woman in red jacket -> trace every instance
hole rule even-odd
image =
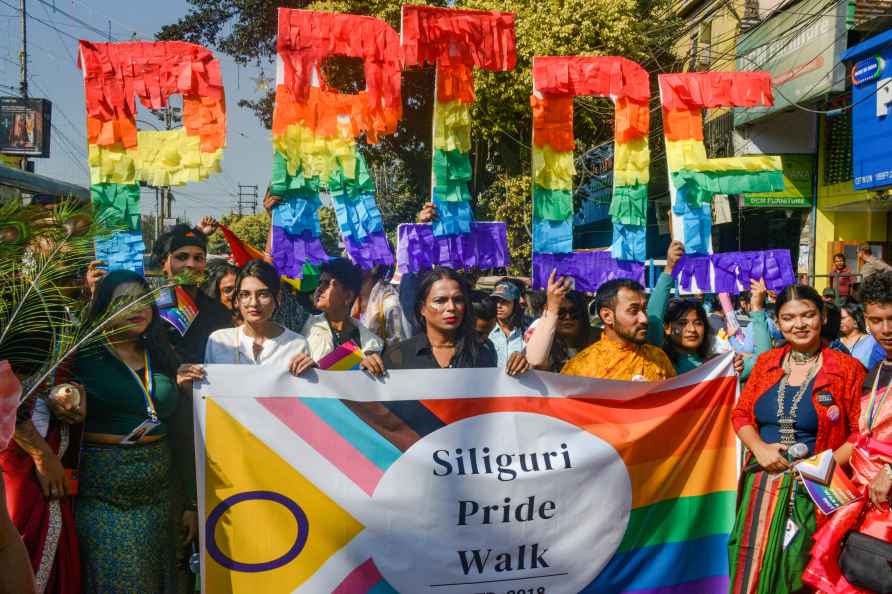
[[[735,431],[750,453],[746,464],[758,463],[757,471],[744,471],[740,480],[737,517],[730,541],[731,594],[791,594],[811,591],[802,581],[817,524],[815,506],[790,467],[785,451],[795,444],[805,444],[810,455],[832,449],[838,463],[847,463],[852,447],[847,438],[858,432],[860,390],[866,373],[856,359],[828,348],[821,340],[821,332],[825,319],[822,298],[812,287],[791,284],[777,299],[778,324],[787,344],[760,356],[732,415]]]

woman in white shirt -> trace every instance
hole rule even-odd
[[[233,302],[245,323],[239,327],[222,329],[211,334],[208,340],[205,357],[205,364],[236,364],[275,365],[287,369],[298,375],[313,365],[313,361],[309,356],[308,343],[303,336],[273,322],[272,318],[277,308],[281,285],[280,277],[273,266],[261,260],[252,260],[237,275]]]

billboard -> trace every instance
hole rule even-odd
[[[743,206],[751,207],[807,208],[812,206],[815,169],[815,156],[808,154],[780,155],[783,163],[784,185],[784,190],[779,192],[748,194],[743,195]]]
[[[889,148],[892,137],[892,114],[889,109],[892,103],[892,34],[888,32],[852,49],[848,56],[859,60],[852,65],[852,95],[853,171],[855,190],[869,190],[892,186],[892,153]],[[861,47],[868,51],[862,52]]]
[[[33,99],[17,97],[0,97],[0,153],[38,157],[50,157],[51,102],[44,99]]]
[[[842,53],[846,48],[846,19],[848,2],[840,0],[828,6],[827,0],[805,0],[786,8],[741,37],[738,44],[736,66],[738,71],[766,70],[771,72],[774,91],[774,105],[770,107],[757,107],[735,110],[734,125],[739,126],[787,108],[792,102],[801,103],[832,91],[843,91],[845,87],[845,70],[841,60]]]

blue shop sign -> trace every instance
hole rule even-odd
[[[853,138],[853,161],[854,185],[856,190],[869,190],[892,186],[892,98],[892,73],[886,65],[892,65],[892,29],[849,49],[843,56],[844,60],[855,62],[852,68],[852,97],[854,105],[852,112]]]

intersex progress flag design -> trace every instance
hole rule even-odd
[[[202,576],[204,593],[295,592],[341,594],[527,592],[567,593],[710,594],[728,589],[727,543],[734,515],[736,479],[735,438],[729,422],[737,387],[728,356],[664,383],[615,382],[532,372],[516,380],[498,369],[394,371],[377,381],[361,372],[315,372],[297,379],[263,367],[246,374],[240,366],[207,366],[207,380],[195,391],[200,499],[203,527]]]

